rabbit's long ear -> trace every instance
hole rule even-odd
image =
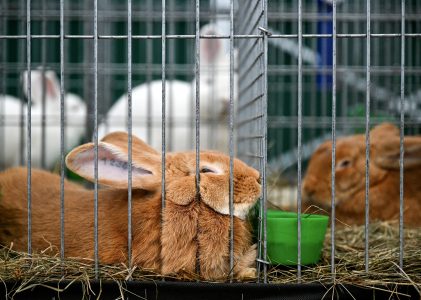
[[[379,166],[386,169],[399,169],[400,149],[400,140],[399,136],[393,136],[380,141],[374,142],[374,162]],[[421,137],[417,136],[404,136],[404,168],[408,169],[421,166]]]
[[[200,40],[200,48],[201,64],[213,64],[217,62],[219,57],[224,51],[222,41],[221,39],[210,39],[206,38]],[[220,34],[213,24],[208,24],[203,26],[200,31],[200,35],[218,35]]]
[[[106,142],[102,141],[98,143],[98,182],[103,185],[119,188],[127,189],[128,183],[128,158],[127,145],[123,146],[117,145],[120,143],[114,141]],[[160,187],[161,177],[161,163],[160,156],[144,142],[140,143],[135,142],[133,146],[132,175],[132,187],[136,189],[155,190]],[[94,182],[94,176],[95,152],[93,143],[87,143],[72,150],[66,157],[66,165],[71,170],[89,181]],[[115,137],[119,135],[121,141],[124,133],[115,133]]]
[[[112,132],[104,136],[101,140],[102,142],[106,142],[114,145],[120,147],[118,148],[127,149],[128,147],[128,140],[129,138],[128,133],[121,131],[115,131],[117,132]],[[132,149],[133,157],[146,154],[159,156],[160,154],[158,152],[136,136],[132,134]],[[129,150],[124,150],[127,152]]]
[[[59,101],[60,93],[60,87],[58,79],[54,71],[44,71],[44,78],[41,70],[31,70],[31,100],[35,105],[42,103],[43,86],[45,83],[45,98],[51,101]],[[28,80],[28,74],[26,70],[22,75],[23,89],[26,96],[27,96]]]
[[[382,139],[388,136],[399,136],[399,130],[394,124],[385,122],[378,125],[371,129],[370,134],[371,138],[376,139]]]

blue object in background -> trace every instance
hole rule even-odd
[[[318,68],[316,80],[317,86],[319,90],[330,89],[332,88],[332,65],[333,59],[332,55],[333,49],[333,41],[331,37],[327,38],[318,37],[317,40],[317,50],[319,58],[317,64]],[[317,26],[317,34],[332,34],[333,30],[332,8],[331,4],[324,0],[317,0],[318,6],[318,13],[320,17]]]

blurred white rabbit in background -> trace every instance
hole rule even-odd
[[[230,57],[225,46],[227,41],[220,39],[200,39],[200,46],[200,124],[200,149],[215,149],[227,152],[229,139],[228,114],[228,108],[230,96]],[[166,134],[167,150],[176,151],[181,151],[194,149],[195,141],[195,118],[196,106],[195,101],[196,77],[191,82],[176,80],[166,80]],[[136,86],[132,90],[133,134],[147,141],[156,149],[161,149],[162,145],[162,80],[156,80]],[[99,126],[98,137],[103,137],[106,133],[118,130],[127,131],[127,93],[118,99],[108,112],[106,120]],[[201,27],[200,35],[221,35],[221,28],[215,24],[211,23]],[[234,100],[237,92],[235,80],[234,82]],[[150,130],[148,135],[148,119],[150,123]]]
[[[21,134],[21,130],[20,126],[22,105],[26,105],[19,100],[19,99],[9,95],[0,95],[0,116],[2,120],[0,127],[0,168],[4,169],[5,168],[19,165],[20,158]]]
[[[27,149],[27,103],[22,103],[19,99],[9,96],[0,96],[5,97],[4,106],[0,103],[0,115],[4,115],[6,119],[4,129],[6,139],[3,151],[5,155],[0,155],[0,159],[3,167],[9,167],[19,165],[19,155],[21,146],[21,135],[23,132],[23,138],[24,156],[26,159]],[[60,125],[60,86],[56,74],[52,71],[44,71],[45,85],[45,142],[45,168],[52,169],[60,157],[60,138],[61,134]],[[31,163],[33,167],[42,167],[42,131],[43,105],[42,103],[43,75],[41,70],[31,70],[31,155],[32,159]],[[65,145],[66,149],[70,149],[79,143],[81,138],[85,135],[86,129],[85,123],[86,117],[86,105],[80,97],[74,94],[66,93],[64,98],[65,108]],[[23,89],[27,97],[28,76],[26,70],[22,75]],[[21,116],[23,120],[23,129],[22,131],[20,125]]]
[[[54,167],[54,165],[60,158],[61,149],[60,144],[60,137],[61,133],[60,124],[60,85],[57,77],[54,71],[45,71],[45,109],[46,163],[46,167],[50,169]],[[85,127],[87,108],[85,103],[77,94],[65,93],[64,97],[65,113],[65,150],[71,149],[79,143],[81,139],[86,133],[86,125]],[[31,70],[31,80],[32,120],[32,162],[35,167],[41,167],[42,135],[42,94],[43,76],[41,70]],[[23,73],[23,87],[26,94],[27,92],[27,72]]]

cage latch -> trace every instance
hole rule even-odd
[[[260,26],[257,28],[264,34],[268,36],[271,36],[272,34],[272,32],[267,29]]]

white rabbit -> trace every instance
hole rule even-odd
[[[45,136],[46,144],[45,151],[46,167],[52,169],[60,156],[60,88],[57,77],[53,71],[45,71]],[[41,167],[42,135],[42,119],[43,115],[42,106],[42,72],[39,70],[31,70],[31,152],[32,160],[31,162],[34,167]],[[5,111],[0,113],[6,115],[5,124],[5,129],[7,133],[7,145],[5,151],[5,161],[4,163],[6,167],[15,166],[19,164],[20,143],[21,131],[19,124],[22,103],[19,99],[5,95]],[[73,94],[67,93],[64,100],[65,102],[66,124],[65,131],[65,146],[67,150],[78,144],[81,138],[85,134],[85,130],[86,105],[81,98]],[[23,103],[23,118],[24,122],[23,129],[24,152],[25,158],[27,151],[27,104]],[[25,94],[27,91],[27,72],[22,73],[23,87]]]
[[[200,46],[200,118],[201,124],[200,129],[201,149],[213,148],[221,151],[228,151],[229,131],[227,114],[230,95],[230,59],[224,48],[223,41],[219,39],[201,39]],[[166,80],[166,123],[167,149],[173,151],[180,151],[193,149],[195,144],[195,97],[196,79],[191,82],[176,80]],[[161,119],[162,115],[162,81],[158,80],[142,84],[132,89],[133,133],[146,140],[150,137],[148,141],[154,148],[160,149],[162,141]],[[118,99],[108,112],[106,121],[99,126],[98,136],[101,137],[110,131],[127,130],[127,95],[125,94]],[[209,24],[201,28],[201,35],[217,35],[221,34],[215,24]],[[151,122],[149,137],[148,133],[148,119]],[[150,115],[148,111],[148,99],[150,99]],[[236,84],[234,84],[234,92],[236,92]]]
[[[20,117],[23,104],[19,99],[9,95],[0,95],[0,116],[3,120],[0,126],[1,147],[0,150],[0,168],[5,168],[18,165],[20,160],[19,153],[20,155],[21,131],[20,123],[21,117]]]

